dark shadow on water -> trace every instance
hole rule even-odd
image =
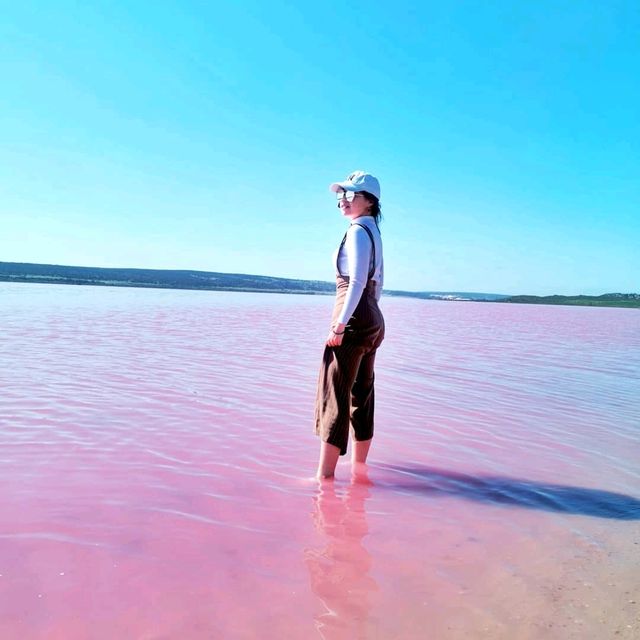
[[[478,475],[470,475],[429,467],[380,465],[380,468],[392,470],[399,473],[402,479],[384,483],[387,487],[436,497],[440,495],[455,496],[479,502],[505,505],[554,512],[583,515],[620,520],[640,520],[640,500],[631,496],[602,490],[538,482],[504,476]]]

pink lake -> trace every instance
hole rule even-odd
[[[382,298],[388,336],[378,355],[376,434],[370,457],[369,484],[352,480],[348,460],[341,461],[334,484],[313,482],[318,446],[312,427],[315,380],[332,304],[331,297],[18,284],[0,284],[0,487],[0,636],[1,640],[224,639],[357,639],[511,640],[640,638],[640,311],[632,309],[536,306]]]

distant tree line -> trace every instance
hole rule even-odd
[[[640,308],[640,294],[634,294],[611,293],[598,296],[588,296],[584,295],[572,296],[553,295],[551,296],[535,296],[521,295],[507,298],[502,302],[533,304],[562,305],[596,306],[617,307],[629,307]]]
[[[0,281],[60,284],[180,289],[222,291],[236,291],[311,294],[332,294],[335,290],[335,284],[330,282],[272,277],[266,276],[185,270],[166,270],[88,267],[23,263],[0,262]],[[385,290],[386,295],[432,300],[503,302],[514,303],[595,306],[640,307],[640,294],[611,293],[599,296],[529,296],[525,295],[511,296],[496,294],[457,292],[416,292]]]

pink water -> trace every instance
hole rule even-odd
[[[313,483],[318,443],[311,431],[315,381],[332,302],[329,297],[4,284],[0,286],[0,487],[0,636],[3,640],[313,638],[449,639],[640,638],[638,577],[640,566],[640,312],[632,310],[383,299],[388,335],[378,357],[376,436],[370,458],[370,484],[351,480],[348,460],[340,461],[336,483]]]

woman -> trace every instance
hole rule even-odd
[[[352,462],[355,467],[366,462],[373,433],[374,401],[374,363],[376,352],[384,337],[384,321],[378,306],[383,284],[383,266],[382,245],[378,224],[380,217],[380,185],[375,176],[357,170],[344,181],[331,184],[329,189],[337,194],[338,204],[343,216],[350,220],[350,225],[335,256],[336,276],[336,298],[331,327],[327,340],[318,382],[315,429],[322,441],[317,475],[319,479],[333,477],[339,456],[346,454],[350,427],[353,435]]]

